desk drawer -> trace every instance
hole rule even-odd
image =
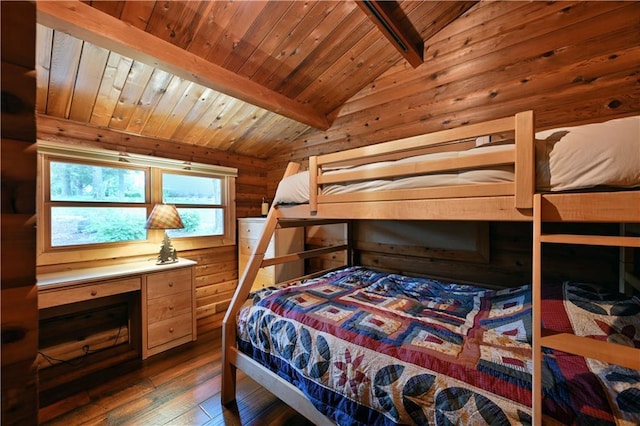
[[[148,300],[148,323],[151,324],[164,319],[192,312],[192,292],[188,291],[172,295]]]
[[[192,268],[184,268],[177,270],[151,274],[147,278],[147,298],[151,299],[192,290]]]
[[[104,297],[129,292],[141,290],[141,281],[140,277],[135,277],[126,279],[110,281],[105,281],[49,290],[40,291],[38,297],[38,308],[41,309]]]
[[[156,346],[164,344],[181,337],[191,335],[193,327],[193,318],[191,312],[189,313],[174,317],[159,321],[153,324],[149,324],[147,346],[150,349]]]

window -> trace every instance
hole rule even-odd
[[[147,214],[148,192],[146,188],[147,170],[121,167],[111,167],[52,159],[47,164],[48,175],[50,231],[50,246],[55,247],[141,240],[146,240],[145,222]]]
[[[38,265],[46,264],[151,254],[156,254],[163,231],[145,229],[146,218],[156,203],[175,204],[185,225],[183,229],[168,231],[179,251],[235,243],[235,209],[234,202],[236,169],[79,147],[71,147],[38,141],[41,183],[40,187],[38,223]]]
[[[224,207],[222,201],[222,179],[213,177],[194,176],[172,173],[162,173],[162,202],[168,204],[175,204],[185,226],[183,229],[171,230],[167,231],[171,238],[182,237],[223,235],[224,231]]]

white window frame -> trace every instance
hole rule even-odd
[[[234,168],[127,153],[74,145],[66,145],[38,140],[39,191],[38,198],[37,233],[38,242],[37,253],[37,266],[128,257],[157,255],[163,234],[162,230],[147,230],[147,240],[78,245],[74,246],[51,247],[51,239],[50,212],[52,207],[61,203],[50,201],[49,162],[56,160],[111,167],[124,165],[146,170],[147,195],[145,204],[135,203],[136,206],[146,207],[148,216],[155,204],[162,202],[162,172],[199,176],[207,176],[222,179],[222,206],[215,206],[224,210],[224,235],[171,238],[178,252],[218,246],[236,245],[235,182],[238,170]],[[96,206],[95,202],[86,205]],[[82,203],[66,203],[77,205]],[[98,203],[103,206],[108,203]]]

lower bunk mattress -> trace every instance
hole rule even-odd
[[[407,424],[434,425],[490,425],[531,424],[531,292],[529,286],[498,290],[383,273],[359,267],[350,267],[316,278],[278,288],[265,288],[253,294],[238,315],[238,348],[300,389],[321,412],[339,425]],[[550,350],[545,356],[543,380],[545,422],[565,424],[640,424],[640,372]],[[551,289],[543,304],[545,327],[608,340],[640,348],[640,300],[603,292],[589,285],[569,282]]]

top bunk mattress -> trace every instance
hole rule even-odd
[[[640,115],[600,123],[558,128],[536,133],[536,188],[538,192],[578,190],[597,187],[632,188],[640,186]],[[325,185],[322,190],[322,195],[328,195],[375,191],[506,182],[512,182],[514,178],[513,166],[476,170],[467,170],[390,179],[380,179],[342,184]],[[372,170],[392,164],[404,164],[409,165],[431,159],[459,158],[486,152],[496,152],[511,149],[509,145],[481,146],[468,150],[423,155],[406,158],[394,162],[388,161],[326,171],[322,175],[327,175],[364,170]],[[309,202],[309,171],[304,171],[281,180],[272,204],[300,204]]]

